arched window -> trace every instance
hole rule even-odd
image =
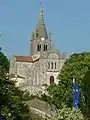
[[[50,79],[50,84],[53,84],[54,82],[54,76],[51,76]]]
[[[44,46],[44,52],[45,50],[45,44]]]
[[[39,43],[37,46],[37,51],[39,51]]]
[[[45,48],[47,52],[47,44],[45,47]]]
[[[53,61],[51,64],[51,69],[53,69]]]
[[[40,51],[41,49],[41,44],[38,44],[37,47],[37,51]]]
[[[39,50],[41,50],[41,43],[39,46]]]
[[[50,63],[48,63],[48,69],[50,69]]]
[[[47,51],[47,44],[44,44],[44,51]]]
[[[55,64],[55,70],[56,68],[56,62]]]

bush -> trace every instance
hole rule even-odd
[[[84,118],[84,117],[81,111],[74,108],[70,109],[72,108],[68,108],[64,105],[62,109],[57,111],[52,117],[52,118],[48,120],[87,120],[85,119]]]

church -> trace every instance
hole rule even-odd
[[[26,89],[29,90],[32,94],[34,93],[36,94],[41,92],[41,93],[43,92],[45,88],[44,87],[45,85],[49,85],[53,83],[59,84],[58,83],[58,78],[57,78],[61,68],[64,63],[66,59],[66,55],[61,54],[59,50],[58,50],[54,47],[53,47],[51,38],[51,34],[47,32],[46,26],[44,22],[44,13],[43,8],[40,8],[40,17],[38,22],[36,26],[34,31],[32,33],[30,43],[30,55],[28,56],[12,56],[11,60],[10,61],[10,71],[11,79],[16,81],[16,86],[19,87],[24,90]]]

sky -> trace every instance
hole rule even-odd
[[[70,53],[83,52],[90,51],[90,0],[43,0],[44,16],[45,23],[46,25],[47,31],[52,33],[52,41],[55,47],[61,51],[59,52],[66,52]],[[31,34],[32,32],[35,28],[39,19],[39,17],[40,5],[39,0],[0,0],[0,33],[4,33],[5,34],[1,37],[0,38],[0,46],[2,47],[2,51],[10,58],[13,55],[28,55],[30,54],[29,45],[31,37]]]

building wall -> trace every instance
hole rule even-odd
[[[46,40],[42,40],[42,38],[36,38],[38,39],[34,39],[30,41],[30,47],[31,55],[38,54],[40,54],[44,52],[44,45],[47,45],[47,50],[51,49],[52,45],[51,44],[51,40],[45,39]],[[40,45],[41,45],[41,50],[39,51],[37,51],[37,46]]]
[[[16,61],[15,57],[12,57],[10,61],[10,66],[9,73],[12,74],[10,73],[15,74],[16,70]]]
[[[54,77],[54,81],[57,85],[58,84],[58,80],[59,82],[58,77],[59,72],[47,72],[47,85],[50,85],[50,77],[53,76]]]
[[[28,88],[29,92],[31,87],[29,89],[29,86],[35,86],[32,89],[33,93],[34,92],[39,90],[36,89],[39,88],[45,84],[50,85],[50,77],[53,76],[54,76],[54,81],[57,85],[58,83],[58,79],[57,79],[59,72],[61,68],[64,63],[65,60],[61,59],[59,59],[59,57],[55,54],[50,54],[47,58],[43,59],[45,58],[38,59],[40,60],[32,63],[26,62],[19,62],[15,61],[15,58],[12,58],[10,64],[10,73],[13,73],[22,77],[23,78],[17,78],[17,81],[16,86],[24,87],[25,85],[25,88]],[[50,63],[50,69],[48,65],[48,64]],[[52,62],[53,64],[53,69],[52,69],[51,65],[52,67]],[[55,62],[56,64],[56,69],[55,66]],[[34,90],[35,87],[35,91]]]

